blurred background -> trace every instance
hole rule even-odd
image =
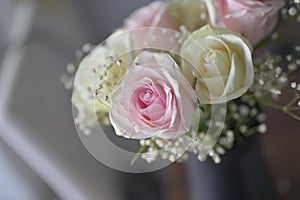
[[[220,165],[213,166],[211,160],[196,164],[192,162],[188,165],[174,164],[162,170],[144,174],[128,174],[116,171],[105,166],[91,156],[81,143],[74,126],[70,99],[71,93],[65,90],[60,81],[60,76],[65,73],[65,66],[75,58],[74,52],[87,42],[97,44],[101,42],[117,27],[121,26],[123,20],[135,9],[152,1],[149,0],[112,0],[108,1],[98,0],[0,0],[0,200],[54,200],[59,199],[86,200],[162,200],[213,199],[203,193],[201,197],[195,190],[199,189],[211,190],[217,194],[215,199],[225,199],[218,187],[214,187],[214,183],[219,182],[227,176],[223,166],[228,168],[230,160],[230,155],[234,155],[238,148],[228,152]],[[293,200],[300,199],[300,170],[299,141],[300,123],[279,112],[271,110],[267,110],[269,132],[252,139],[258,148],[253,155],[260,157],[262,165],[258,168],[252,167],[252,159],[246,161],[247,166],[242,167],[240,172],[235,171],[231,174],[232,179],[247,168],[247,176],[259,181],[262,171],[267,178],[266,184],[274,193],[274,197],[283,200]],[[290,38],[299,38],[300,29],[298,25]],[[243,186],[239,186],[233,189],[239,192]],[[294,41],[287,39],[285,44],[290,44]],[[193,179],[193,174],[197,174],[197,180]],[[254,196],[248,199],[258,199]],[[208,168],[213,169],[206,173]],[[227,184],[232,180],[226,180]]]

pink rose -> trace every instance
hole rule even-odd
[[[210,20],[211,25],[221,27],[225,27],[242,34],[250,41],[253,46],[257,44],[271,34],[277,23],[278,19],[279,10],[284,4],[284,0],[205,0],[208,9]]]
[[[168,28],[170,29],[177,30],[178,26],[175,21],[171,16],[168,10],[168,6],[167,2],[160,1],[156,1],[154,2],[153,2],[148,5],[138,9],[129,16],[124,22],[124,28],[127,29],[134,29],[138,28],[155,27]]]
[[[144,52],[136,57],[135,63],[139,64],[129,68],[120,84],[115,90],[112,95],[112,107],[109,115],[111,122],[115,129],[117,135],[121,135],[128,138],[139,139],[153,137],[155,136],[167,139],[174,138],[188,132],[192,124],[195,111],[195,106],[197,99],[195,92],[184,77],[176,63],[168,54]]]
[[[178,31],[179,27],[175,20],[170,14],[168,7],[168,3],[163,1],[155,1],[146,6],[140,8],[135,11],[126,19],[125,18],[123,29],[130,31],[130,33],[135,49],[141,49],[149,47],[151,48],[155,47],[161,49],[178,49],[178,45],[175,40],[169,40],[174,35],[174,31]],[[165,28],[164,32],[161,28]],[[164,33],[162,36],[162,31]]]

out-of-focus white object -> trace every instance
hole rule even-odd
[[[13,4],[11,26],[7,27],[9,31],[7,31],[8,35],[7,40],[7,48],[4,54],[1,62],[0,75],[0,112],[3,112],[5,108],[14,84],[18,69],[20,66],[20,61],[23,55],[23,50],[24,44],[31,28],[32,19],[35,5],[33,1],[29,0],[21,1],[17,3]],[[7,19],[9,21],[11,20]]]
[[[0,82],[0,134],[13,136],[14,132],[9,129],[14,127],[4,122],[6,107],[8,103],[10,94],[13,88],[17,73],[19,69],[21,60],[23,55],[23,47],[30,29],[35,6],[33,1],[21,1],[18,3],[11,1],[3,0],[1,3],[2,10],[1,8],[0,39],[0,53],[5,53],[1,55]],[[26,200],[53,199],[57,199],[53,193],[37,176],[25,163],[21,161],[16,154],[7,147],[7,145],[0,141],[0,168],[1,172],[0,179],[0,186],[1,190],[0,195],[0,199],[22,199]]]
[[[81,143],[74,126],[72,118],[71,104],[68,98],[68,93],[59,82],[59,77],[65,72],[65,66],[73,57],[67,56],[89,38],[89,32],[86,27],[86,23],[78,11],[81,5],[74,6],[73,1],[59,1],[60,7],[50,8],[41,5],[44,1],[25,0],[23,1],[13,1],[12,7],[13,11],[8,40],[5,45],[5,51],[0,61],[0,138],[48,185],[59,198],[68,200],[103,199],[117,200],[121,198],[118,175],[115,171],[104,166],[93,158],[85,149]],[[0,12],[4,9],[1,3]]]

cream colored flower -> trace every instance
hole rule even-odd
[[[208,19],[208,15],[205,3],[203,0],[169,0],[169,8],[168,8],[171,14],[171,16],[175,19],[179,26],[183,26],[190,31],[193,31],[201,27],[207,23]]]
[[[74,85],[72,98],[72,102],[78,111],[77,123],[78,123],[83,127],[90,127],[94,125],[88,121],[95,121],[90,118],[95,117],[97,112],[101,112],[108,113],[110,109],[110,104],[106,101],[104,101],[106,96],[109,96],[114,88],[113,82],[118,82],[126,71],[126,67],[132,63],[132,58],[131,51],[132,49],[130,35],[125,31],[119,30],[114,33],[106,40],[106,44],[97,46],[82,60],[75,75]],[[100,97],[95,99],[95,91],[102,93],[96,97]],[[98,91],[99,83],[102,89]],[[118,75],[114,74],[116,70],[118,70]]]
[[[253,82],[254,72],[251,52],[252,48],[248,41],[246,40],[239,34],[229,30],[220,28],[213,28],[207,25],[191,34],[184,43],[181,50],[182,62],[182,67],[185,75],[190,82],[194,87],[200,103],[209,104],[223,103],[239,97],[246,92]]]

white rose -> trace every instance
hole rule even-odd
[[[220,28],[212,28],[208,25],[192,33],[184,43],[181,50],[182,62],[182,67],[185,75],[194,87],[200,103],[209,104],[223,103],[239,97],[246,92],[253,82],[254,75],[254,71],[251,52],[252,48],[248,41],[246,40],[239,34],[229,30]]]
[[[127,32],[122,30],[119,30],[114,33],[106,40],[106,44],[97,46],[82,60],[75,75],[74,85],[72,98],[72,102],[78,111],[78,115],[77,120],[82,126],[89,127],[93,125],[89,123],[89,117],[95,117],[95,112],[99,111],[104,112],[109,112],[109,106],[106,104],[93,97],[91,91],[95,91],[95,90],[98,85],[100,76],[98,75],[105,71],[105,66],[111,65],[111,59],[109,57],[117,55],[121,56],[123,59],[122,66],[118,66],[119,68],[128,66],[132,61],[132,57],[130,53],[123,56],[122,55],[131,51],[132,49],[130,36]],[[106,92],[111,91],[111,88],[108,89],[104,88]],[[106,74],[108,74],[111,72],[107,69]],[[97,73],[94,73],[96,69]],[[114,68],[112,66],[110,69]]]

